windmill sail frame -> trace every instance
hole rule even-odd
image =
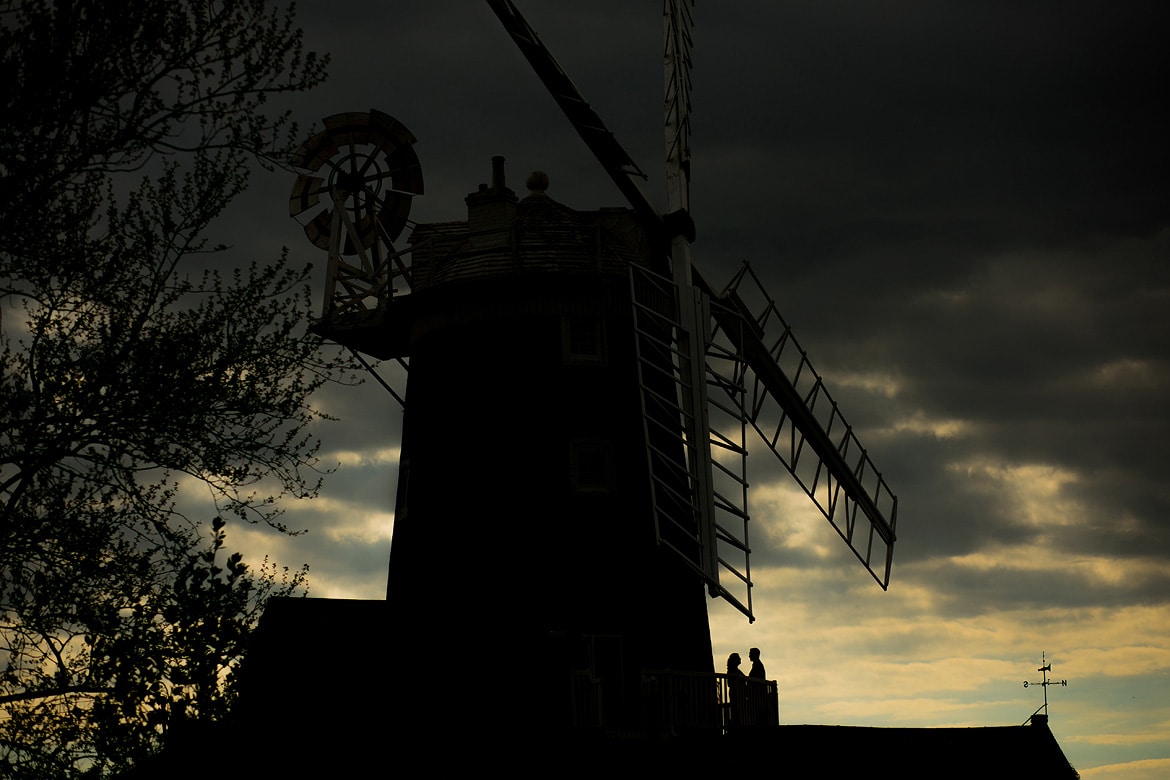
[[[744,356],[750,374],[743,379],[746,392],[743,414],[767,447],[789,472],[882,588],[888,589],[896,531],[897,498],[870,457],[787,324],[750,265],[745,263],[719,298],[726,305],[713,310],[721,332]]]
[[[688,369],[688,357],[680,348],[677,333],[681,328],[682,294],[672,280],[644,266],[631,265],[630,272],[636,359],[655,532],[660,544],[672,550],[705,581],[712,596],[722,597],[753,621],[747,509],[745,389],[741,380],[745,373],[742,357],[707,338],[701,331],[698,336],[705,349],[700,389]],[[701,322],[713,322],[708,296],[696,296]],[[702,404],[685,403],[701,395]],[[713,397],[707,390],[712,386],[720,392]],[[730,405],[722,403],[720,396],[730,399]]]

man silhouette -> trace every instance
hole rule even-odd
[[[752,663],[748,676],[749,678],[762,680],[766,679],[765,667],[760,660],[760,650],[757,648],[751,648],[749,651],[749,658]]]
[[[766,677],[765,667],[760,660],[760,650],[752,647],[749,651],[749,658],[752,662],[748,677],[749,684],[747,688],[748,710],[747,717],[751,725],[769,725],[771,718],[769,717],[768,686],[765,685]]]

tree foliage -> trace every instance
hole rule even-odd
[[[302,589],[304,573],[282,573],[267,563],[256,573],[225,549],[225,517],[283,528],[279,500],[315,496],[319,486],[310,395],[324,382],[349,376],[347,363],[327,355],[303,326],[310,315],[305,270],[291,269],[283,258],[226,273],[215,271],[216,250],[207,240],[213,222],[247,185],[250,168],[284,158],[296,131],[286,115],[269,109],[269,97],[312,87],[323,79],[324,59],[305,51],[291,13],[259,0],[142,0],[130,6],[110,0],[0,0],[0,374],[0,773],[23,777],[60,777],[120,770],[153,751],[179,723],[219,718],[232,699],[232,673],[264,598]],[[218,515],[209,529],[184,512],[179,490],[213,497]]]

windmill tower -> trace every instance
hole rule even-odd
[[[668,213],[660,214],[637,181],[644,177],[509,0],[488,0],[492,9],[631,207],[579,212],[555,201],[547,177],[533,174],[523,198],[508,186],[502,157],[493,159],[490,181],[466,197],[467,221],[414,225],[408,241],[395,246],[407,224],[410,198],[424,189],[413,137],[397,120],[378,112],[331,116],[292,160],[302,170],[289,201],[311,241],[329,252],[328,288],[319,332],[364,354],[409,363],[387,600],[395,643],[387,652],[395,669],[426,659],[426,667],[451,670],[450,683],[406,675],[399,689],[417,717],[441,720],[467,688],[456,677],[475,669],[475,694],[498,724],[524,718],[554,732],[565,726],[629,730],[644,713],[640,690],[648,672],[712,674],[706,598],[722,596],[752,620],[744,437],[749,427],[790,471],[883,589],[888,585],[897,502],[757,280],[746,266],[721,293],[690,262],[694,225],[689,214],[689,6],[682,0],[666,3],[666,117]]]

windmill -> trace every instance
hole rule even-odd
[[[641,686],[649,669],[709,675],[713,670],[705,594],[725,599],[753,621],[746,480],[747,428],[751,428],[792,475],[883,589],[889,583],[897,501],[751,269],[746,266],[719,292],[690,260],[695,227],[689,213],[690,2],[669,0],[664,10],[668,211],[660,214],[638,182],[647,178],[615,139],[510,0],[487,2],[591,151],[628,201],[630,209],[572,210],[550,198],[548,177],[533,174],[523,199],[507,186],[503,158],[493,158],[491,181],[467,196],[468,221],[413,225],[409,242],[397,247],[413,195],[423,192],[414,138],[398,121],[378,112],[335,115],[293,157],[300,174],[289,203],[313,243],[329,252],[328,284],[320,333],[363,354],[409,362],[387,599],[393,625],[441,668],[484,667],[477,688],[513,714],[544,712],[543,722],[626,728],[643,712]],[[407,698],[441,719],[454,691],[418,679],[402,681]],[[527,691],[503,671],[518,663],[538,679],[567,681]],[[410,641],[387,650],[399,666],[411,663]]]

